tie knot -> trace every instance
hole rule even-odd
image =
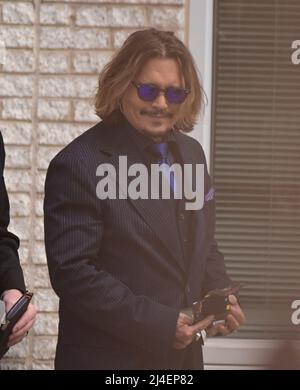
[[[159,157],[160,161],[163,162],[167,162],[168,150],[168,145],[165,141],[164,143],[155,143],[150,146],[150,151],[158,157]]]

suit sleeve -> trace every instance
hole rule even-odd
[[[9,203],[6,189],[3,175],[5,156],[3,141],[1,133],[0,134],[0,296],[5,290],[12,289],[18,289],[23,292],[25,291],[25,287],[23,275],[19,260],[18,253],[19,242],[18,238],[7,230],[9,223]]]
[[[215,207],[215,199],[213,195],[213,199],[206,201],[206,206],[208,210],[210,221],[211,230],[212,230],[211,234],[212,240],[206,262],[205,276],[203,282],[203,295],[212,290],[216,288],[223,288],[227,287],[232,283],[227,273],[223,254],[219,251],[217,242],[215,238],[215,218],[216,214]],[[202,147],[200,152],[202,161],[204,161],[205,171],[205,181],[204,185],[205,189],[205,194],[208,194],[212,187],[212,183],[209,173],[208,175],[207,165],[204,153]]]
[[[144,296],[136,296],[127,286],[103,269],[99,263],[101,248],[101,242],[105,234],[105,225],[100,201],[96,196],[95,178],[95,173],[89,172],[84,165],[84,161],[78,161],[78,157],[64,155],[59,155],[51,162],[47,174],[45,192],[44,212],[45,218],[45,240],[47,257],[51,282],[54,289],[64,305],[83,321],[87,322],[96,329],[106,331],[115,337],[151,352],[162,354],[166,353],[174,340],[178,311],[153,301]]]
[[[213,240],[207,260],[206,264],[206,268],[204,280],[203,285],[203,295],[204,295],[211,290],[218,288],[223,288],[227,287],[231,284],[231,280],[227,274],[223,254],[219,251],[218,246],[216,240]]]

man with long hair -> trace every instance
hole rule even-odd
[[[218,333],[225,335],[239,328],[245,319],[234,295],[230,297],[231,308],[224,324],[213,324],[213,315],[194,321],[189,309],[192,303],[213,289],[226,287],[231,284],[225,270],[224,262],[214,239],[214,198],[202,148],[197,141],[184,134],[192,129],[203,104],[203,93],[191,54],[185,46],[173,33],[147,29],[132,34],[101,72],[95,102],[95,110],[102,121],[74,140],[53,159],[48,169],[45,193],[45,240],[50,276],[53,287],[60,299],[60,321],[56,360],[56,369],[199,369],[203,367],[201,341],[204,329],[212,336]],[[187,164],[204,166],[203,185],[205,200],[202,209],[187,210],[185,206],[185,197],[174,196],[179,183],[177,175],[168,175],[171,197],[148,197],[148,187],[142,179],[135,188],[133,174],[138,164],[143,165],[148,173],[154,163],[167,169],[173,164],[183,168]],[[143,187],[138,196],[130,196],[129,189]],[[108,174],[101,180],[106,180],[106,186],[99,185],[99,178],[106,169]],[[124,171],[125,156],[130,173]],[[115,175],[121,171],[126,174]]]
[[[3,175],[5,159],[5,153],[2,135],[0,131],[0,295],[5,304],[5,310],[7,313],[10,309],[23,294],[26,290],[24,281],[23,274],[18,255],[19,239],[12,233],[8,231],[9,219],[9,203]],[[29,304],[28,309],[13,328],[7,346],[9,347],[19,342],[25,337],[32,326],[36,317],[36,309],[33,304]]]

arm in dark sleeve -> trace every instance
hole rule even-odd
[[[45,240],[47,257],[51,282],[54,289],[64,305],[83,321],[88,323],[98,330],[104,330],[116,337],[147,350],[162,354],[167,352],[174,340],[178,311],[153,301],[145,296],[137,296],[123,283],[101,268],[99,257],[105,227],[101,209],[101,202],[96,196],[95,179],[90,178],[97,173],[91,173],[84,165],[84,161],[78,161],[78,156],[69,156],[58,155],[51,163],[47,173],[45,193],[44,211],[45,219]]]
[[[231,283],[230,279],[226,272],[226,266],[225,268],[224,258],[223,254],[219,251],[216,240],[214,240],[211,246],[210,252],[207,259],[205,276],[203,286],[203,295],[204,295],[211,290],[218,288],[223,288],[228,287]]]
[[[223,288],[227,287],[232,283],[227,273],[223,254],[219,251],[217,242],[214,237],[215,237],[215,199],[213,195],[213,199],[206,202],[206,206],[208,210],[210,220],[210,224],[212,231],[211,235],[213,238],[211,243],[209,252],[207,257],[205,274],[203,284],[203,295],[212,290],[216,288]],[[201,153],[205,168],[205,195],[212,189],[212,182],[209,174],[208,173],[206,161],[204,153],[201,146]]]
[[[23,292],[25,291],[25,287],[22,269],[21,268],[17,251],[19,246],[19,242],[18,238],[7,230],[9,223],[9,203],[6,189],[3,175],[5,156],[3,141],[1,133],[0,134],[0,296],[5,290],[12,289],[18,289]]]

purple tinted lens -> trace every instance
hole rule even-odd
[[[145,84],[141,84],[138,88],[138,94],[140,98],[141,99],[145,101],[151,101],[155,100],[159,93],[159,89],[156,87],[152,85]]]
[[[182,103],[185,99],[187,95],[187,91],[181,88],[177,88],[169,87],[166,91],[166,97],[169,103],[178,104]]]

